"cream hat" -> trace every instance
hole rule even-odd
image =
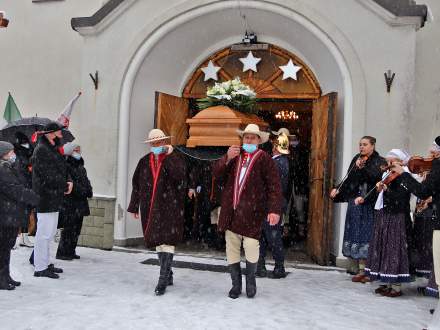
[[[292,136],[287,128],[280,128],[277,132],[273,131],[272,130],[272,134],[276,135],[277,136],[281,134],[285,134],[288,137],[294,136],[293,134]]]
[[[237,130],[238,134],[242,137],[245,135],[243,134],[254,134],[259,136],[261,140],[261,144],[262,144],[266,143],[269,139],[269,133],[261,131],[260,130],[258,125],[254,124],[248,124],[244,130]]]
[[[171,139],[171,136],[166,136],[164,132],[162,130],[158,129],[153,129],[149,132],[148,137],[148,139],[143,142],[148,143],[167,139]]]

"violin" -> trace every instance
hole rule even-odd
[[[430,157],[429,158],[425,158],[418,156],[412,156],[408,162],[408,167],[411,173],[418,174],[425,172],[430,171],[432,167],[432,163],[434,158]]]
[[[358,159],[359,160],[361,161],[361,166],[364,166],[367,161],[369,157],[368,155],[360,155]]]
[[[400,174],[396,172],[389,172],[391,173],[387,175],[381,182],[386,185],[388,185],[398,177],[400,176]]]

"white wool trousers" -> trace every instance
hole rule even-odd
[[[41,271],[46,269],[50,263],[50,242],[53,240],[57,230],[59,212],[53,212],[49,213],[37,213],[37,230],[35,238],[34,251],[34,259],[35,271]]]
[[[252,263],[258,262],[260,245],[258,240],[248,237],[240,235],[226,229],[225,237],[226,243],[226,251],[227,261],[229,265],[234,264],[240,262],[241,258],[241,246],[243,245],[245,253],[246,260]]]
[[[156,246],[156,252],[161,252],[174,254],[175,252],[175,246],[167,245],[158,245],[160,246]]]

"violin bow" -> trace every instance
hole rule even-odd
[[[350,174],[354,168],[356,164],[357,160],[362,159],[360,155],[358,158],[353,164],[350,168],[349,170],[344,177],[341,182],[338,186],[336,191],[337,191],[338,194],[340,190],[340,189],[345,182],[348,178]]]
[[[363,197],[361,197],[365,200],[376,188],[376,186],[375,186]],[[391,175],[392,172],[391,171],[379,182],[383,183],[386,178]]]

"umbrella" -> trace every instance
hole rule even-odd
[[[0,140],[7,141],[14,144],[16,139],[16,133],[21,132],[31,141],[33,133],[40,131],[49,123],[54,121],[50,119],[42,117],[26,117],[10,123],[0,130]],[[69,130],[63,128],[62,132],[63,136],[62,143],[72,142],[75,138]]]

